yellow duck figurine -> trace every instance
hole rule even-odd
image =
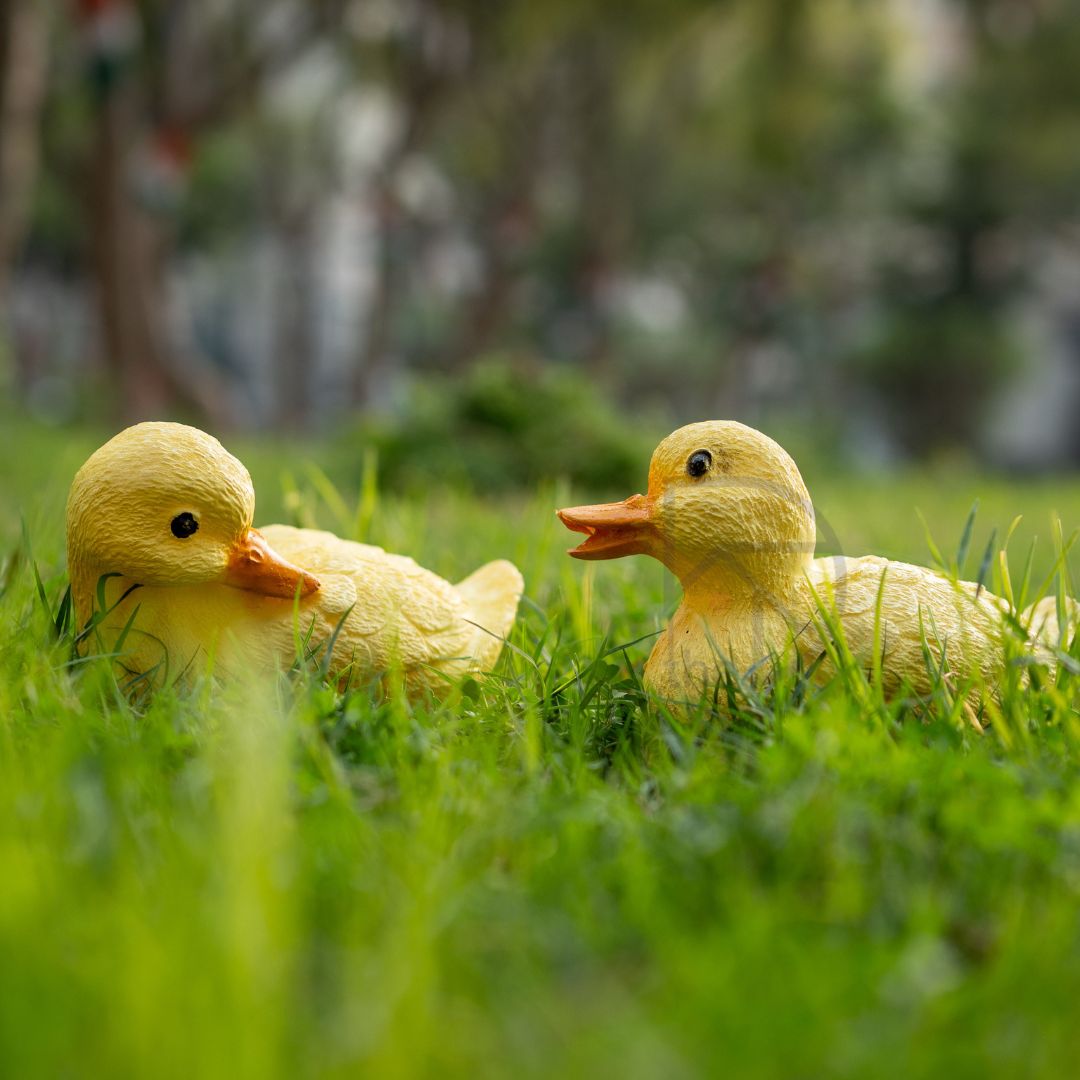
[[[216,439],[193,427],[156,421],[127,428],[95,452],[75,475],[67,505],[67,545],[72,601],[80,629],[93,618],[101,646],[123,653],[118,660],[133,682],[159,686],[189,671],[201,672],[211,665],[219,676],[287,669],[295,659],[297,631],[313,647],[337,634],[329,667],[332,677],[349,669],[359,681],[398,669],[409,691],[445,692],[451,678],[492,668],[515,618],[523,584],[518,568],[506,561],[491,562],[454,586],[407,558],[320,531],[279,525],[253,529],[254,493],[249,473]],[[104,608],[97,602],[103,579]]]
[[[991,688],[1003,675],[1006,602],[971,583],[956,584],[932,570],[873,556],[814,558],[816,530],[812,502],[794,460],[777,443],[751,427],[732,421],[709,421],[683,427],[666,438],[653,453],[647,492],[617,503],[575,507],[556,512],[567,527],[588,536],[570,555],[591,561],[644,553],[658,559],[681,580],[684,600],[653,649],[645,669],[645,685],[664,699],[693,704],[714,691],[728,661],[740,675],[773,657],[800,658],[807,669],[824,653],[829,621],[839,622],[848,650],[865,671],[872,668],[875,642],[880,653],[883,686],[891,694],[905,684],[918,693],[931,686],[923,642],[950,673],[968,675]],[[1040,623],[1039,641],[1027,640],[1023,645],[1051,667],[1058,634],[1056,613],[1045,600],[1025,616]],[[818,663],[814,678],[824,682],[835,670],[829,662]]]

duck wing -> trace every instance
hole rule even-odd
[[[321,623],[315,628],[328,636],[341,624],[330,669],[334,673],[353,663],[360,674],[375,675],[393,669],[403,669],[411,686],[423,683],[437,689],[446,685],[440,673],[452,674],[477,666],[470,650],[475,634],[465,599],[451,584],[404,556],[390,554],[378,547],[345,540],[325,531],[273,525],[260,529],[270,545],[284,557],[318,576],[321,588],[305,602]]]
[[[393,555],[376,546],[343,539],[320,529],[300,529],[285,525],[270,525],[260,530],[275,551],[318,576],[321,588],[308,599],[322,625],[315,628],[327,636],[340,626],[330,670],[335,672],[352,663],[363,673],[376,674],[398,667],[405,671],[411,685],[425,684],[434,689],[445,688],[445,677],[489,669],[499,657],[503,636],[509,632],[521,593],[521,576],[509,562],[490,563],[456,586],[403,555]]]
[[[1022,615],[1022,622],[1030,628],[1031,637],[1047,648],[1053,650],[1069,647],[1080,626],[1080,604],[1073,598],[1066,598],[1063,613],[1065,617],[1063,624],[1059,618],[1057,595],[1050,595],[1029,606]]]
[[[920,692],[930,686],[924,644],[936,663],[963,674],[981,672],[988,680],[1001,674],[1005,601],[970,582],[955,583],[931,569],[872,556],[853,558],[839,556],[814,560],[807,577],[811,618],[795,639],[805,662],[812,662],[824,648],[819,602],[842,631],[845,643],[857,662],[866,668],[872,664],[876,637],[885,681],[891,690],[905,681]]]

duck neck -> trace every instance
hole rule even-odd
[[[99,584],[103,575],[109,575],[104,583],[104,599],[106,608],[116,604],[128,589],[136,585],[135,581],[112,572],[108,566],[102,566],[81,541],[81,530],[69,527],[67,537],[67,556],[72,606],[77,634],[82,631],[100,606],[98,599]]]
[[[88,623],[98,606],[97,597],[97,588],[102,575],[108,572],[89,565],[74,553],[69,559],[69,573],[72,604],[77,632],[81,631]],[[107,580],[105,587],[106,605],[114,603],[132,583],[117,577],[112,577]]]
[[[789,610],[795,606],[798,596],[798,584],[806,572],[810,557],[801,553],[795,555],[749,552],[718,552],[715,558],[694,566],[672,567],[684,590],[684,607],[708,618],[726,621],[763,608]]]
[[[67,556],[72,605],[75,618],[76,632],[81,631],[93,613],[93,599],[95,579],[92,580],[92,569],[87,563],[73,530],[69,528],[67,538]]]

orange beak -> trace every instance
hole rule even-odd
[[[249,528],[232,549],[223,581],[229,586],[254,592],[266,596],[292,599],[298,592],[301,597],[307,596],[319,588],[319,581],[312,575],[290,563],[275,552],[257,530]]]
[[[651,501],[639,493],[621,502],[569,508],[556,511],[560,519],[570,530],[586,534],[587,540],[568,552],[572,557],[589,560],[611,559],[634,554],[648,553],[651,549],[654,532]]]

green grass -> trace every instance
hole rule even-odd
[[[678,596],[660,568],[642,559],[584,567],[561,554],[569,542],[550,511],[575,496],[555,489],[493,504],[438,490],[427,503],[384,495],[366,507],[366,538],[408,553],[452,578],[499,554],[523,567],[529,598],[496,682],[464,685],[442,706],[340,697],[308,681],[159,695],[143,712],[129,707],[101,663],[70,667],[68,646],[54,643],[19,537],[23,514],[52,608],[63,591],[62,505],[71,473],[98,439],[11,424],[22,453],[0,472],[0,796],[0,1076],[305,1076],[309,1075],[630,1076],[1071,1076],[1080,1049],[1080,724],[1071,687],[1010,692],[1006,721],[981,738],[933,705],[921,719],[872,699],[862,709],[841,683],[802,702],[765,702],[731,722],[674,719],[642,698],[636,682],[649,642],[597,656],[660,628]],[[873,480],[807,475],[833,548],[928,561],[920,507],[942,546],[955,551],[973,497],[982,498],[967,571],[973,575],[991,528],[1026,515],[1010,546],[1016,563],[1056,508],[1068,532],[1080,522],[1080,484],[1073,480],[1021,485],[960,472]],[[320,498],[299,450],[238,445],[255,476],[262,521],[284,516],[352,529],[356,491],[342,515]],[[1037,574],[1053,564],[1051,543],[1036,547]]]

